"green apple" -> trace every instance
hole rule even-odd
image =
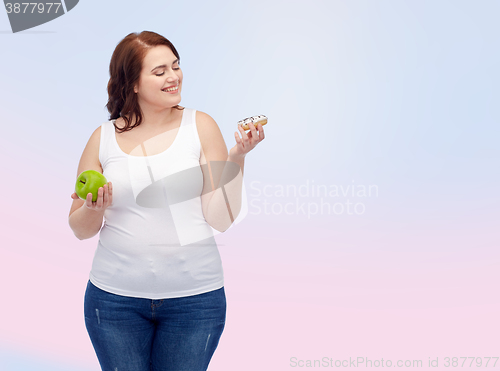
[[[108,182],[104,176],[104,175],[94,170],[88,170],[84,171],[78,176],[75,187],[75,192],[80,199],[86,200],[87,193],[92,193],[92,200],[93,202],[97,201],[99,188],[104,186]]]

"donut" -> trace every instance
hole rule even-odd
[[[257,129],[258,124],[264,125],[267,123],[268,119],[265,115],[258,115],[256,116],[252,116],[238,121],[238,126],[240,126],[245,130],[250,130],[249,123],[253,122],[253,123]]]

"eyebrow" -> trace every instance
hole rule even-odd
[[[167,65],[165,64],[161,65],[160,65],[152,69],[151,72],[152,72],[157,69],[160,68],[167,67]],[[177,59],[173,61],[172,65],[179,62],[179,60]]]

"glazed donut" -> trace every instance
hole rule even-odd
[[[256,129],[259,122],[262,126],[266,124],[268,120],[266,116],[264,115],[256,115],[258,116],[254,116],[243,119],[239,121],[238,120],[238,125],[242,127],[245,130],[250,130],[250,128],[248,124],[252,122],[255,125]]]

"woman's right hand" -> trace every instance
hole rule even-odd
[[[112,201],[113,189],[112,184],[113,183],[109,182],[103,186],[99,188],[97,200],[94,203],[92,200],[92,193],[88,193],[85,201],[84,206],[91,210],[104,212],[107,207],[112,205]],[[78,195],[74,192],[71,196],[72,199],[79,199]]]

